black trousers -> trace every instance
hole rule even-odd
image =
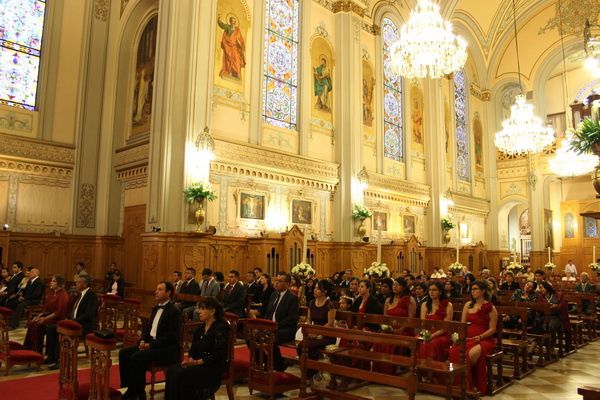
[[[128,395],[137,395],[141,394],[145,391],[146,379],[146,372],[151,364],[154,363],[159,366],[164,366],[178,363],[180,359],[180,350],[178,346],[172,346],[167,348],[140,350],[137,345],[121,349],[119,353],[119,364],[121,387],[128,387]]]
[[[199,365],[188,367],[174,367],[169,369],[167,373],[165,392],[165,400],[186,400],[199,398],[203,400],[206,399],[220,387],[222,372],[220,369],[203,365]]]
[[[39,304],[39,301],[24,300],[21,302],[17,302],[11,304],[14,310],[14,312],[11,317],[10,324],[9,323],[10,328],[18,328],[20,319],[26,307],[30,305],[35,305]]]

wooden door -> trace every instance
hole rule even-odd
[[[124,249],[124,264],[119,266],[122,270],[124,279],[128,282],[139,285],[142,282],[141,277],[143,260],[142,255],[142,241],[141,234],[145,232],[146,205],[139,205],[135,206],[125,207],[124,212],[124,225],[123,229]]]

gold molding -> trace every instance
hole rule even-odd
[[[332,12],[334,13],[343,12],[354,13],[360,17],[365,17],[365,8],[361,5],[356,3],[352,0],[337,0],[332,5]]]
[[[0,157],[0,170],[2,170],[18,174],[37,176],[42,176],[70,180],[72,179],[73,168],[68,166],[37,162],[14,159],[7,157]]]
[[[379,174],[369,171],[369,187],[365,192],[365,196],[375,199],[392,201],[396,201],[403,204],[421,207],[428,207],[431,198],[430,189],[428,185],[408,181],[390,176]]]
[[[0,154],[17,158],[24,158],[32,160],[38,163],[42,161],[46,161],[63,164],[65,166],[71,166],[75,164],[75,147],[71,145],[48,142],[35,139],[20,137],[16,138],[15,136],[0,134]]]
[[[105,22],[108,21],[110,0],[95,0],[94,3],[94,17],[98,20]]]
[[[491,99],[491,91],[486,89],[481,89],[477,84],[473,83],[471,83],[470,88],[470,94],[477,98],[478,99],[485,102],[489,102]]]
[[[454,201],[454,205],[449,207],[448,211],[451,213],[457,213],[466,214],[479,217],[486,218],[489,216],[491,210],[490,201],[486,199],[477,198],[460,194],[460,193],[452,192],[452,200]]]

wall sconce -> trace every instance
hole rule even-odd
[[[357,180],[358,184],[362,187],[363,190],[369,187],[368,186],[369,177],[365,167],[363,165],[363,168],[358,172],[357,176]]]
[[[201,156],[210,160],[214,159],[215,143],[213,137],[209,134],[209,129],[207,126],[203,129],[205,130],[197,136],[194,143],[197,149]]]

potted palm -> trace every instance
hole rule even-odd
[[[577,129],[573,133],[573,138],[571,141],[571,149],[578,154],[589,153],[593,153],[600,157],[600,119],[586,118],[578,125]],[[600,164],[596,166],[596,167],[592,175],[592,182],[597,193],[600,195]]]
[[[217,197],[214,192],[210,187],[210,185],[205,185],[202,183],[193,183],[184,190],[184,196],[186,201],[191,204],[196,202],[198,205],[194,214],[196,221],[197,227],[196,231],[201,233],[205,218],[205,211],[203,206],[204,200],[212,201],[216,199]]]

